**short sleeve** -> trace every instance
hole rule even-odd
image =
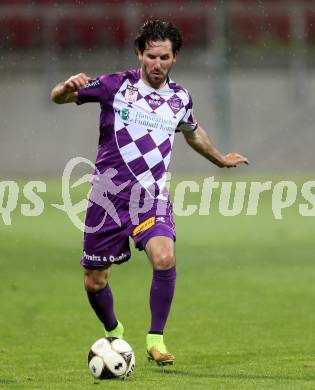
[[[185,113],[183,117],[180,121],[178,125],[176,130],[179,131],[194,131],[198,126],[198,125],[194,118],[193,113],[193,104],[192,99],[190,94],[188,94],[188,102],[185,106]]]
[[[115,74],[105,75],[90,80],[84,87],[79,90],[78,99],[76,103],[79,105],[89,102],[98,102],[102,104],[112,97],[114,92],[116,92],[121,84],[123,75],[120,73],[113,73]]]
[[[105,84],[104,86],[104,84],[99,77],[98,78],[92,79],[82,88],[79,90],[78,99],[76,103],[79,105],[90,102],[100,102],[102,99],[102,95],[104,95]]]

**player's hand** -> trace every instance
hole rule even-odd
[[[79,73],[79,74],[71,76],[68,80],[65,81],[64,86],[65,90],[68,92],[73,92],[77,91],[86,85],[87,83],[91,78],[85,74],[83,73]]]
[[[234,153],[228,153],[228,154],[224,156],[223,165],[222,167],[226,167],[228,168],[235,167],[238,165],[243,163],[244,164],[248,165],[249,163],[248,159],[245,157],[237,153],[233,152]]]

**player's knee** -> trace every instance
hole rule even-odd
[[[85,288],[87,292],[96,293],[103,289],[106,285],[107,283],[107,279],[106,281],[102,280],[96,280],[90,277],[86,276],[85,275],[84,282]]]
[[[97,282],[91,279],[87,277],[86,276],[84,286],[85,284],[85,289],[87,292],[96,293],[103,289],[106,286],[107,282],[106,283],[102,282]]]
[[[87,292],[90,292],[95,293],[105,288],[108,282],[108,272],[102,272],[95,270],[88,270],[86,269],[84,273],[84,285]]]
[[[176,260],[175,261],[175,256],[172,252],[168,251],[164,251],[166,252],[161,252],[157,254],[157,255],[153,257],[153,266],[155,270],[167,270],[175,266]]]

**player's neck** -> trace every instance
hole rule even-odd
[[[146,77],[141,68],[140,71],[140,77],[144,84],[152,88],[157,90],[162,88],[167,84],[168,76],[162,83],[155,85],[153,85]]]

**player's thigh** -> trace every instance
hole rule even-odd
[[[111,264],[109,264],[103,267],[92,269],[88,268],[84,268],[84,281],[85,289],[90,292],[95,292],[99,291],[105,287],[107,285],[109,277],[110,268]]]
[[[156,236],[149,239],[145,247],[146,254],[151,262],[154,269],[159,270],[166,270],[171,268],[175,266],[176,262],[175,255],[175,246],[174,242],[171,238],[163,236]]]

